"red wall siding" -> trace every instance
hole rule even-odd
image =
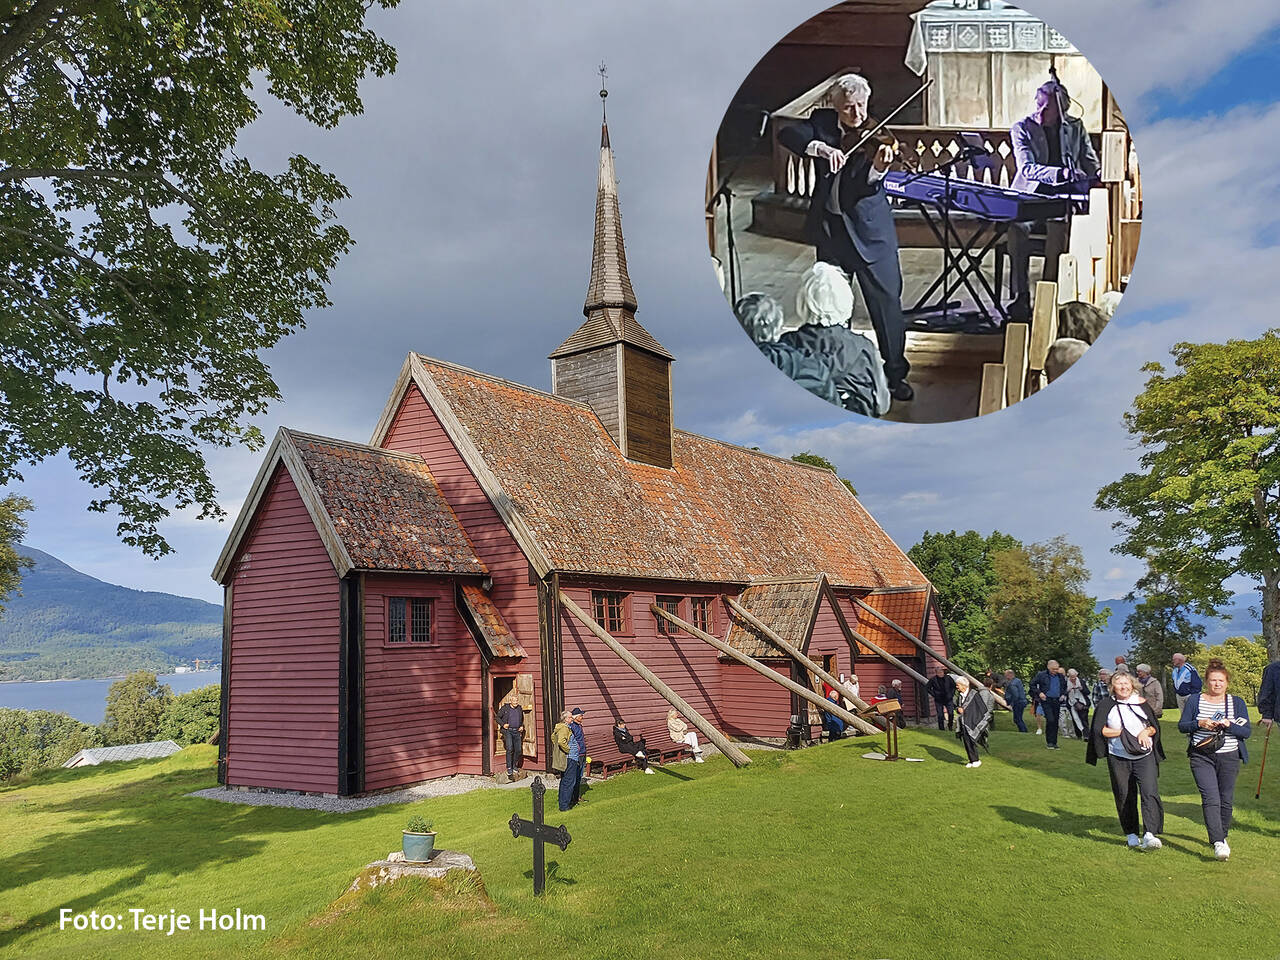
[[[481,772],[480,744],[481,670],[478,648],[455,608],[453,581],[449,578],[418,575],[367,574],[364,587],[364,653],[365,790],[373,791],[457,773]],[[433,602],[433,640],[429,645],[409,643],[385,646],[387,597],[430,598]]]
[[[331,561],[286,469],[278,467],[258,508],[250,534],[244,540],[233,571],[227,783],[332,793],[337,791],[339,616],[339,581]]]
[[[669,704],[570,613],[563,611],[561,620],[566,710],[579,706],[589,712],[585,727],[589,755],[594,759],[612,759],[620,756],[611,733],[615,716],[622,716],[634,736],[644,736],[652,747],[672,745],[665,725]],[[649,608],[657,595],[716,595],[717,589],[688,584],[632,581],[610,581],[591,584],[562,583],[562,589],[589,614],[592,610],[591,595],[592,588],[624,591],[631,594],[631,633],[615,634],[625,647],[713,725],[723,730],[726,724],[722,709],[721,667],[716,648],[684,633],[669,637],[658,633],[656,619]],[[725,608],[717,602],[715,632],[722,636],[725,630]]]
[[[478,556],[487,566],[493,579],[490,597],[527,653],[517,672],[535,675],[534,712],[538,745],[543,740],[538,598],[536,585],[529,585],[528,561],[474,477],[417,387],[410,384],[381,446],[419,455],[427,461],[434,477],[470,539]],[[474,686],[475,703],[480,704],[480,686],[478,678]],[[526,758],[526,767],[542,764],[539,758]]]
[[[790,723],[791,693],[748,667],[732,661],[721,662],[722,706],[725,732],[735,736],[762,737],[785,737]],[[790,662],[767,661],[768,665],[784,676],[790,678]]]

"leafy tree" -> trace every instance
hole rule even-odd
[[[0,23],[0,80],[7,122],[0,133],[0,483],[20,479],[20,467],[65,451],[83,479],[101,491],[89,509],[118,511],[120,538],[155,557],[171,551],[157,527],[172,507],[197,506],[201,517],[222,516],[200,445],[261,447],[263,435],[248,422],[280,394],[259,353],[304,324],[304,311],[326,306],[329,274],[352,241],[332,208],[347,192],[335,178],[301,155],[274,173],[236,154],[237,134],[261,113],[254,85],[307,120],[326,128],[362,109],[358,81],[394,70],[395,51],[363,25],[369,6],[394,7],[400,0],[224,0],[220,4],[154,0],[88,4],[66,0],[15,0]]]
[[[1230,637],[1220,644],[1202,651],[1190,658],[1203,677],[1210,658],[1220,658],[1230,675],[1229,690],[1244,699],[1248,704],[1256,705],[1263,670],[1271,660],[1261,636],[1256,635],[1252,638]]]
[[[170,739],[182,746],[206,742],[219,726],[221,688],[219,684],[211,684],[174,697],[169,702],[162,717],[158,733],[158,739]]]
[[[1023,546],[1013,537],[996,530],[986,537],[973,530],[958,535],[954,530],[947,533],[926,531],[920,542],[908,550],[909,557],[934,585],[938,606],[953,652],[952,659],[971,672],[989,666],[981,649],[989,638],[990,624],[988,605],[997,580],[991,558],[994,553]]]
[[[64,713],[40,710],[30,711],[0,707],[0,782],[6,781],[19,774],[32,772],[39,768],[59,766],[81,749],[102,745],[102,736],[97,728],[83,723]]]
[[[159,684],[155,672],[135,671],[111,685],[108,691],[105,716],[102,728],[104,737],[108,743],[115,745],[148,742],[155,740],[168,707],[173,698],[172,689],[166,684]]]
[[[26,532],[27,526],[21,514],[32,509],[32,502],[27,498],[12,494],[0,499],[0,616],[4,611],[4,602],[19,589],[23,569],[33,567],[34,560],[19,554],[17,548]]]
[[[1086,675],[1097,672],[1098,664],[1092,652],[1091,635],[1105,625],[1111,610],[1095,613],[1096,599],[1083,592],[1089,576],[1080,548],[1060,536],[1048,541],[996,552],[991,559],[997,583],[989,602],[991,629],[985,652],[991,664],[1011,668],[1023,676],[1053,659]]]
[[[1224,582],[1239,574],[1262,584],[1262,635],[1273,659],[1280,655],[1280,431],[1280,330],[1273,330],[1254,341],[1233,340],[1225,344],[1178,343],[1172,351],[1178,370],[1168,375],[1160,363],[1145,366],[1152,374],[1124,421],[1143,449],[1139,469],[1100,490],[1096,506],[1124,514],[1113,526],[1122,536],[1114,551],[1141,558],[1154,570],[1175,576],[1199,612],[1211,613],[1230,597]]]
[[[1125,657],[1130,664],[1148,663],[1156,677],[1162,677],[1174,653],[1181,652],[1190,659],[1201,650],[1200,643],[1207,632],[1202,624],[1192,622],[1189,616],[1194,606],[1171,577],[1151,574],[1137,584],[1147,594],[1124,621],[1123,634],[1131,643]]]
[[[838,475],[837,476],[853,495],[857,496],[857,491],[849,480],[839,476],[838,471],[834,464],[823,456],[806,451],[790,456],[793,461],[830,470]]]

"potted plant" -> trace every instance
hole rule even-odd
[[[433,828],[433,822],[423,816],[415,815],[409,819],[406,829],[402,833],[402,846],[405,862],[425,862],[429,861],[433,852],[436,833]]]

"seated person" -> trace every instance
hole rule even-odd
[[[753,292],[742,297],[735,306],[735,312],[744,329],[769,360],[796,383],[825,400],[838,405],[840,401],[835,385],[830,364],[825,358],[808,356],[792,345],[779,342],[784,321],[783,309],[776,299],[763,293]]]
[[[829,740],[836,740],[843,737],[845,728],[845,720],[827,711],[821,711],[823,729],[827,732]],[[838,704],[838,695],[833,689],[826,699]]]
[[[807,356],[823,358],[830,364],[836,390],[845,409],[871,417],[879,417],[888,411],[892,401],[881,358],[875,346],[868,338],[852,331],[848,325],[853,312],[854,300],[852,289],[842,270],[830,263],[817,262],[802,276],[796,299],[796,310],[802,326],[783,335],[780,341],[797,349]]]
[[[1089,346],[1086,342],[1076,339],[1063,337],[1055,340],[1048,351],[1045,363],[1045,373],[1050,383],[1055,381],[1083,356]]]
[[[616,745],[621,752],[633,756],[641,770],[651,775],[655,772],[648,765],[645,741],[643,736],[637,739],[632,736],[621,718],[617,718],[613,732]]]
[[[696,732],[689,729],[689,725],[676,709],[672,708],[667,715],[667,722],[669,734],[672,740],[677,743],[683,743],[689,747],[696,763],[703,763],[704,761]]]

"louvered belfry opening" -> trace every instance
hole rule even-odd
[[[625,457],[667,469],[673,464],[670,366],[674,357],[634,318],[638,306],[627,268],[612,150],[606,121],[602,126],[591,274],[584,308],[585,322],[551,354],[553,391],[558,395],[590,404]]]

